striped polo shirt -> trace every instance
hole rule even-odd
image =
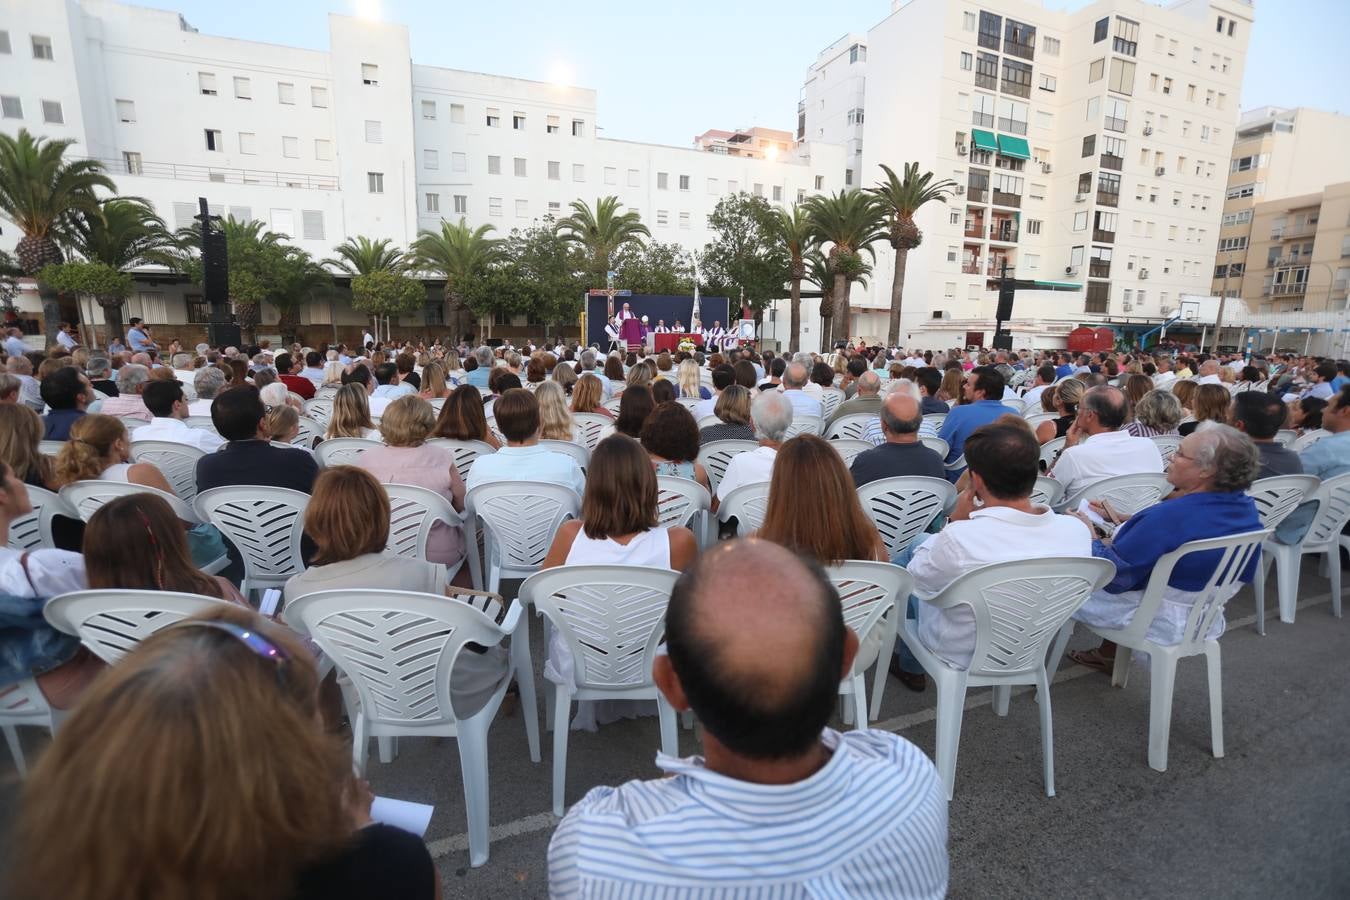
[[[549,851],[550,895],[555,898],[642,898],[646,900],[780,900],[796,898],[942,898],[948,885],[947,797],[933,764],[916,746],[892,733],[870,730],[839,733],[826,728],[821,741],[834,752],[825,766],[804,781],[783,785],[754,784],[706,770],[701,757],[678,759],[658,754],[656,765],[675,777],[593,789],[569,811],[552,838]]]

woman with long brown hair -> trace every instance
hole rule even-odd
[[[23,483],[42,488],[54,489],[54,466],[51,458],[41,453],[39,447],[44,434],[42,418],[33,410],[22,404],[7,404],[0,404],[0,461],[4,462]]]
[[[806,433],[784,442],[775,457],[764,523],[757,536],[809,556],[826,566],[852,559],[887,561],[888,556],[878,530],[861,506],[853,480],[839,453],[825,439]]]
[[[1179,424],[1178,433],[1184,437],[1193,433],[1203,421],[1212,421],[1224,424],[1229,424],[1232,396],[1227,387],[1222,384],[1199,384],[1194,393],[1192,412],[1195,419]]]
[[[963,401],[963,392],[964,376],[959,365],[945,369],[938,393],[937,398],[953,406],[958,405]]]
[[[627,388],[621,396],[619,413],[615,423],[616,432],[635,439],[639,438],[643,424],[655,407],[651,389],[645,385],[632,385]]]
[[[26,783],[15,839],[12,896],[29,900],[95,900],[113,893],[129,897],[210,900],[289,900],[313,898],[439,897],[439,877],[420,838],[370,821],[370,792],[353,777],[349,752],[321,726],[317,672],[312,652],[286,628],[233,605],[224,605],[149,636],[91,687],[84,702],[66,720]]]
[[[496,449],[500,449],[500,443],[488,428],[482,394],[475,385],[464,383],[454,390],[443,405],[433,432],[433,437],[465,441],[471,440],[484,442]]]
[[[438,361],[430,361],[423,366],[421,374],[421,386],[420,397],[427,400],[442,399],[448,396],[450,391],[443,364]]]
[[[611,396],[618,396],[626,387],[623,363],[617,355],[611,355],[606,358],[603,371],[605,377],[609,382]]]
[[[325,440],[337,438],[355,438],[378,439],[380,435],[370,415],[367,390],[363,384],[353,382],[342,385],[333,398],[332,408],[324,435]]]
[[[603,397],[604,389],[599,377],[591,373],[586,373],[579,378],[573,390],[570,411],[574,413],[593,413],[605,416],[610,419],[614,419],[614,413],[603,405]]]

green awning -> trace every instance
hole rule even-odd
[[[1030,159],[1028,142],[1022,138],[1003,134],[999,134],[997,140],[998,152],[1008,157],[1026,160]]]
[[[1060,290],[1079,290],[1083,287],[1081,283],[1056,282],[1050,281],[1038,281],[1034,282],[1036,289]]]
[[[974,144],[977,149],[991,151],[998,151],[998,146],[994,133],[978,129],[972,129],[972,135]]]

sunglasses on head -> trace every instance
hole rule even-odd
[[[278,683],[283,686],[285,682],[285,671],[289,658],[287,653],[269,639],[257,631],[231,622],[216,620],[204,620],[188,619],[175,624],[172,628],[204,628],[219,631],[234,637],[257,656],[275,663]]]

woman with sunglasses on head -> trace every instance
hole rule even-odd
[[[66,720],[25,785],[9,895],[27,900],[90,900],[111,896],[213,900],[306,900],[310,898],[439,898],[439,876],[420,837],[370,821],[370,791],[353,776],[348,751],[321,727],[315,658],[292,632],[247,610],[227,605],[169,627],[146,639],[94,685],[85,702]]]

